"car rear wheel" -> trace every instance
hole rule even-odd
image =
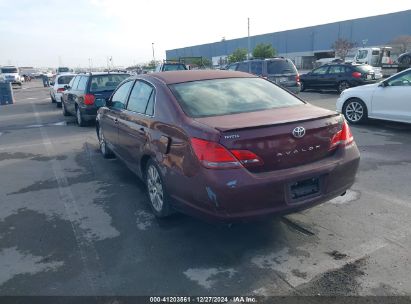
[[[104,158],[110,158],[114,156],[113,152],[108,148],[107,143],[105,139],[103,131],[100,125],[98,131],[98,136],[100,148],[100,150]]]
[[[67,110],[65,105],[63,101],[61,101],[61,104],[63,116],[70,116],[70,114]]]
[[[337,87],[339,93],[340,93],[349,88],[350,87],[349,83],[345,81],[341,81],[338,85],[338,89]]]
[[[168,197],[161,174],[158,165],[154,161],[150,159],[146,166],[145,174],[145,178],[149,199],[151,208],[155,216],[159,218],[163,218],[168,216],[172,214],[171,208],[168,202]]]
[[[76,107],[76,121],[78,126],[80,127],[84,127],[86,124],[82,115],[79,107]]]
[[[368,115],[367,108],[363,101],[357,98],[353,98],[353,99],[348,100],[345,104],[343,108],[343,113],[347,121],[352,124],[358,124],[363,122],[367,120]]]
[[[304,82],[302,81],[299,83],[301,84],[300,89],[301,92],[305,91],[306,88]]]

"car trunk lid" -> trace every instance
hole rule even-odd
[[[329,150],[331,139],[341,128],[341,117],[334,112],[307,104],[303,105],[255,112],[195,119],[198,121],[221,131],[220,144],[231,150],[249,150],[262,159],[263,165],[246,167],[253,172],[264,172],[294,167],[316,161],[330,156],[333,152]],[[300,138],[292,131],[300,127],[304,128],[305,134]]]

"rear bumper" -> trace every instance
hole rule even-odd
[[[87,107],[89,106],[83,106],[79,108],[82,115],[83,120],[88,121],[93,121],[96,119],[97,113],[97,107],[93,106]]]
[[[167,182],[167,187],[175,203],[177,209],[184,212],[207,220],[227,222],[259,220],[271,216],[290,213],[309,208],[332,199],[342,194],[354,183],[359,164],[359,152],[355,144],[350,147],[337,152],[334,156],[324,160],[294,168],[287,169],[261,174],[253,174],[244,169],[226,170],[213,170],[201,169],[199,174],[190,178],[178,176],[173,172],[172,182]],[[289,187],[291,183],[317,177],[320,179],[320,192],[312,196],[308,196],[299,200],[292,200],[289,191]],[[165,180],[171,180],[168,176]]]

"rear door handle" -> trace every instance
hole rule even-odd
[[[114,121],[115,124],[118,124],[118,118],[115,118]]]
[[[145,135],[146,133],[145,129],[142,127],[141,128],[140,127],[138,131],[141,135]]]

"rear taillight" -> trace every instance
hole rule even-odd
[[[63,88],[58,88],[57,91],[57,93],[61,93],[66,90]]]
[[[262,165],[263,163],[262,161],[257,155],[250,151],[246,150],[230,150],[230,151],[242,164],[246,166],[255,165]]]
[[[296,82],[300,82],[300,77],[298,73],[295,78]]]
[[[95,96],[91,94],[86,94],[84,97],[84,104],[87,105],[93,105],[95,100]]]
[[[361,78],[362,74],[359,72],[353,72],[352,75],[353,78]]]
[[[332,136],[329,149],[330,150],[334,149],[341,145],[342,146],[347,146],[353,143],[354,139],[349,127],[346,121],[344,120],[342,127],[342,129]]]
[[[195,154],[203,166],[207,168],[214,169],[238,168],[242,167],[242,165],[246,166],[251,165],[262,164],[261,159],[253,153],[247,150],[228,150],[223,146],[215,142],[208,141],[196,138],[191,138],[191,144]]]

